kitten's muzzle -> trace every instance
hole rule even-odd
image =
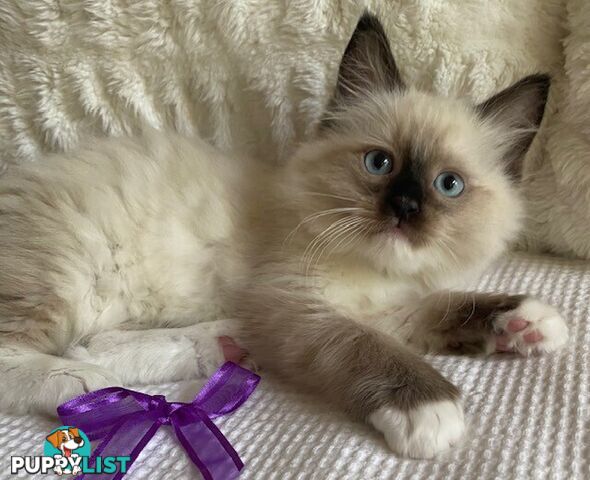
[[[389,202],[392,210],[396,217],[397,217],[401,220],[408,220],[412,217],[420,213],[420,203],[414,198],[407,196],[404,195],[400,196],[392,196]]]

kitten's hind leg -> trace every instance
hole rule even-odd
[[[17,413],[40,412],[55,416],[57,405],[84,393],[111,386],[156,383],[210,376],[224,361],[224,354],[229,360],[239,361],[245,353],[233,340],[237,330],[233,321],[221,320],[180,328],[126,331],[118,330],[103,332],[89,337],[85,344],[71,347],[60,357],[41,352],[24,342],[9,342],[0,340],[0,376],[3,388],[0,398],[0,410]],[[218,337],[226,337],[221,343]]]
[[[526,355],[533,353],[550,352],[563,346],[567,342],[568,331],[564,320],[555,308],[536,299],[521,295],[447,292],[429,298],[420,310],[413,313],[408,322],[413,330],[409,340],[412,345],[417,347],[422,351],[448,353],[487,353],[516,351]]]
[[[0,395],[0,410],[5,412],[22,413],[38,412],[56,416],[56,406],[62,403],[84,393],[109,386],[119,385],[121,381],[117,377],[101,367],[87,363],[43,353],[26,344],[7,341],[0,339],[0,377],[2,381],[2,391]]]
[[[230,337],[235,338],[237,328],[232,320],[220,320],[210,322],[198,323],[189,327],[177,328],[166,328],[146,330],[116,330],[103,332],[89,337],[85,342],[70,349],[65,356],[97,365],[115,374],[127,385],[159,383],[204,377],[208,377],[216,371],[225,359],[241,361],[238,344],[231,342]]]

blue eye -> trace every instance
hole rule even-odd
[[[465,188],[465,184],[462,178],[457,174],[453,172],[443,172],[438,175],[434,181],[434,185],[435,189],[443,195],[449,197],[458,197],[463,192]]]
[[[386,175],[392,172],[393,168],[393,161],[388,153],[380,150],[373,150],[366,153],[364,157],[364,163],[367,171],[374,175]]]

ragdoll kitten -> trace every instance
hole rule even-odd
[[[452,291],[481,271],[516,236],[523,212],[517,186],[522,159],[542,118],[550,80],[545,75],[530,76],[478,106],[417,91],[403,84],[380,23],[367,13],[360,21],[341,62],[336,92],[314,139],[303,145],[283,167],[271,167],[224,156],[202,142],[153,131],[139,138],[99,140],[76,152],[9,169],[0,182],[0,409],[54,412],[57,404],[81,393],[106,386],[176,380],[211,373],[223,358],[215,337],[231,334],[262,368],[334,402],[357,418],[365,419],[382,432],[391,448],[403,456],[430,457],[458,442],[465,429],[458,389],[428,364],[416,352],[438,352],[551,351],[564,344],[568,333],[563,320],[552,307],[528,297]]]

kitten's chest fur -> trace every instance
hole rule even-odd
[[[388,329],[394,329],[402,323],[403,319],[398,313],[415,304],[422,297],[428,293],[425,287],[418,282],[411,279],[391,277],[376,271],[359,260],[345,259],[337,263],[330,264],[324,267],[323,272],[317,283],[317,292],[325,302],[338,312],[357,321],[377,326],[383,321],[388,322]]]

